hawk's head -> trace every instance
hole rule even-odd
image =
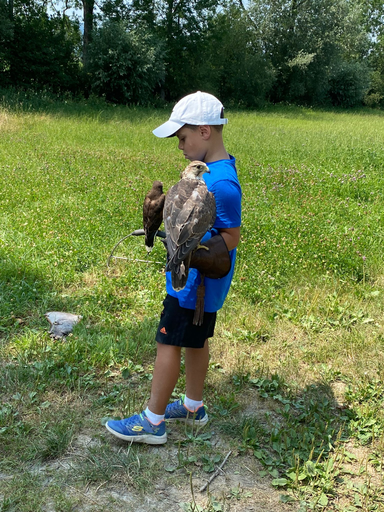
[[[160,194],[164,193],[163,192],[163,183],[160,181],[157,180],[153,182],[153,186],[152,189],[156,191]]]
[[[202,175],[207,172],[210,173],[209,169],[205,163],[200,161],[192,161],[185,169],[181,174],[181,178],[198,179],[202,179]]]

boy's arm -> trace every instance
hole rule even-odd
[[[217,279],[226,276],[229,272],[231,268],[231,260],[228,252],[237,246],[240,236],[240,227],[235,228],[226,228],[218,229],[219,233],[202,244],[202,248],[197,249],[192,255],[190,263],[190,267],[195,268],[202,274],[211,279]]]
[[[230,251],[234,249],[238,245],[240,238],[240,227],[235,227],[237,228],[226,228],[218,229],[218,230],[220,234],[223,238],[226,244],[228,251]]]

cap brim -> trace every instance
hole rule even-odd
[[[183,122],[178,122],[169,120],[151,132],[157,137],[162,138],[170,137],[174,136],[177,131],[186,123]]]

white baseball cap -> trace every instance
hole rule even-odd
[[[208,93],[197,91],[197,92],[186,96],[179,101],[174,107],[169,120],[154,130],[153,134],[158,137],[162,138],[174,136],[179,129],[186,124],[194,125],[198,126],[203,125],[223,125],[228,123],[228,119],[221,117],[223,114],[223,105],[216,97]]]

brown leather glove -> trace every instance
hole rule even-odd
[[[231,268],[231,262],[228,249],[222,236],[219,233],[200,245],[206,246],[208,250],[199,248],[193,254],[191,258],[190,267],[195,268],[206,277],[213,279],[221,278],[227,275]]]

